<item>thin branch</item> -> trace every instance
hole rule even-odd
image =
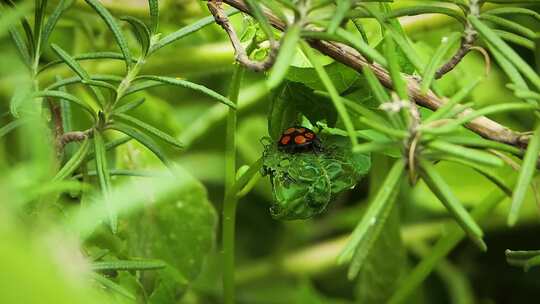
[[[411,185],[415,185],[417,181],[416,167],[417,165],[417,155],[418,145],[421,138],[421,133],[419,129],[421,121],[420,113],[415,102],[411,100],[409,108],[409,111],[411,119],[411,123],[409,127],[409,136],[407,145],[408,149],[407,160],[408,158],[409,174],[409,178]]]
[[[471,50],[474,46],[476,41],[477,33],[472,27],[471,23],[467,23],[464,34],[463,38],[462,38],[460,47],[454,56],[446,63],[439,68],[435,75],[435,79],[440,79],[446,74],[454,69],[463,59]]]
[[[474,47],[477,39],[478,34],[472,25],[468,20],[464,30],[464,35],[462,38],[460,47],[454,56],[437,71],[435,75],[435,79],[440,79],[446,74],[454,69],[463,59]],[[468,15],[479,16],[481,3],[477,0],[471,0]]]
[[[60,104],[56,103],[49,99],[47,99],[48,105],[51,112],[51,116],[53,124],[53,130],[55,141],[55,145],[56,155],[58,159],[61,159],[63,152],[63,145],[61,142],[61,138],[64,134],[64,130],[62,120],[62,114]]]
[[[93,130],[94,129],[87,129],[89,130],[81,131],[76,131],[64,133],[60,138],[59,141],[60,145],[63,147],[69,143],[72,142],[80,142],[92,136]]]
[[[365,67],[371,67],[374,72],[383,85],[391,89],[393,86],[391,78],[387,70],[377,64],[373,64],[368,61],[358,52],[354,49],[344,44],[315,39],[308,40],[312,47],[340,62],[360,72]],[[468,123],[466,127],[484,138],[503,143],[520,147],[526,147],[530,137],[514,131],[486,117],[482,116]],[[443,105],[445,102],[431,91],[425,94],[422,93],[420,87],[415,79],[411,75],[406,77],[409,95],[418,105],[435,111]],[[286,29],[286,25],[276,16],[269,11],[265,11],[265,14],[271,24],[276,28],[283,31]],[[241,0],[224,0],[222,1],[246,13],[251,14],[245,2]],[[473,110],[466,110],[460,115],[466,115]]]
[[[245,49],[242,45],[238,36],[234,28],[231,24],[227,16],[221,7],[221,0],[209,0],[207,5],[217,24],[221,26],[227,33],[235,51],[236,60],[248,69],[258,72],[265,71],[272,67],[276,59],[279,48],[279,43],[272,37],[268,37],[270,44],[270,50],[265,61],[254,61],[250,59]]]

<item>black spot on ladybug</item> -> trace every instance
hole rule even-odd
[[[315,152],[320,151],[322,147],[321,143],[319,139],[313,131],[307,128],[303,127],[291,127],[285,130],[281,136],[278,142],[278,148],[282,151],[290,153],[307,152]]]

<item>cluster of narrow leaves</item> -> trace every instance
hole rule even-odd
[[[486,215],[501,198],[487,198],[485,205],[480,204],[477,212],[470,213],[459,200],[453,190],[436,169],[435,164],[442,161],[452,162],[472,168],[500,188],[501,192],[513,198],[508,220],[508,225],[514,225],[534,175],[539,157],[540,129],[537,122],[533,131],[528,133],[528,144],[526,149],[464,133],[464,126],[481,116],[520,111],[533,113],[538,122],[540,75],[508,43],[523,45],[533,50],[539,36],[524,25],[503,17],[517,15],[528,16],[539,22],[538,13],[531,9],[506,6],[483,9],[486,3],[499,1],[447,1],[445,6],[431,3],[392,10],[387,3],[372,4],[359,1],[336,1],[335,8],[330,1],[297,2],[283,1],[264,1],[263,5],[287,26],[281,40],[280,52],[267,80],[268,86],[277,90],[269,118],[270,134],[275,137],[287,126],[306,118],[314,124],[322,121],[330,125],[323,131],[349,137],[353,153],[379,153],[398,158],[382,184],[339,258],[340,263],[350,262],[349,277],[354,279],[361,270],[381,233],[392,210],[400,186],[407,179],[412,185],[421,179],[442,204],[469,238],[481,251],[487,249],[477,217]],[[437,81],[439,69],[452,57],[456,48],[468,47],[459,44],[469,36],[473,36],[473,45],[488,56],[492,56],[507,75],[510,82],[508,86],[520,101],[492,104],[479,108],[465,102],[471,93],[484,79],[475,79],[447,98],[447,102],[431,113],[421,111],[409,96],[408,79],[405,74],[413,75],[419,81],[422,93],[430,92],[444,98],[446,94]],[[314,39],[344,43],[389,72],[393,85],[393,93],[387,90],[370,67],[365,67],[360,78],[344,90],[337,87],[344,78],[332,76],[322,60],[307,44]],[[395,17],[421,15],[426,13],[443,14],[455,19],[462,30],[444,37],[432,56],[427,60],[417,52]],[[393,300],[402,302],[435,266],[432,260],[420,270],[410,274],[416,279],[407,282]],[[293,188],[285,178],[277,183],[274,176],[274,195],[281,198],[294,197]],[[377,21],[381,29],[381,36],[370,42],[361,21],[370,18]],[[519,171],[515,185],[493,173],[492,168],[500,168],[508,165]],[[299,53],[307,60],[312,74],[308,77],[295,77],[295,61]],[[455,245],[457,234],[450,240],[441,240],[441,246],[450,246],[430,257],[439,260]],[[353,99],[354,91],[360,88],[369,90],[371,104]],[[252,8],[254,18],[262,25],[269,22]],[[354,22],[356,34],[344,27],[349,19]],[[284,17],[289,10],[294,14],[293,20]],[[333,108],[325,111],[329,102]],[[316,78],[318,83],[309,83]],[[311,167],[306,165],[306,173]]]
[[[149,24],[135,17],[128,16],[117,19],[97,0],[87,0],[86,4],[97,14],[111,32],[119,52],[98,52],[72,55],[58,44],[49,44],[49,39],[62,15],[74,5],[74,1],[60,0],[50,13],[47,0],[35,1],[33,24],[24,16],[31,8],[26,2],[21,5],[5,0],[2,5],[2,30],[6,27],[27,70],[28,80],[24,88],[17,89],[9,105],[13,121],[0,128],[0,137],[18,128],[34,130],[33,135],[43,134],[43,120],[48,115],[39,115],[46,106],[50,106],[54,132],[50,147],[57,146],[58,168],[51,177],[49,170],[44,176],[36,172],[35,187],[43,182],[43,191],[29,194],[25,201],[40,198],[54,206],[64,192],[77,191],[82,206],[88,209],[70,216],[67,221],[68,231],[80,233],[85,244],[84,249],[92,263],[93,279],[118,295],[135,300],[137,294],[141,294],[141,289],[126,290],[125,286],[151,285],[151,290],[142,291],[151,303],[173,303],[184,293],[186,285],[195,278],[200,269],[204,256],[213,246],[216,221],[216,215],[203,186],[195,179],[175,166],[162,149],[161,142],[181,150],[184,145],[172,136],[128,113],[145,103],[136,93],[154,87],[168,85],[189,89],[206,95],[232,109],[237,108],[229,99],[206,87],[180,78],[139,74],[147,59],[158,50],[213,22],[213,18],[206,18],[163,37],[158,31],[159,7],[157,0],[149,0]],[[116,163],[109,152],[131,140],[135,140],[150,151],[168,168],[169,172],[158,173],[123,170],[113,167]],[[91,74],[82,66],[81,61],[110,60],[122,60],[125,64],[125,74],[121,76],[109,74]],[[59,65],[65,65],[74,75],[64,79],[57,77],[53,83],[41,83],[42,72]],[[144,184],[136,182],[117,190],[112,175],[121,175],[146,177]],[[139,53],[133,54],[120,21],[126,21],[139,44]],[[127,238],[122,239],[114,234],[120,231],[118,216],[125,212],[125,221],[135,228]],[[102,248],[101,244],[110,242],[115,243],[126,242],[131,250],[122,252]],[[148,207],[135,218],[130,218],[127,213],[150,203],[159,203],[165,207]],[[59,60],[42,63],[42,53],[50,47]],[[96,176],[100,193],[93,193],[85,186]],[[157,275],[135,277],[132,273],[147,270],[159,270]],[[78,86],[90,95],[81,96],[70,92],[72,86]],[[104,221],[109,228],[104,230],[98,225]],[[76,125],[85,129],[76,130],[74,120],[81,121]],[[134,257],[149,257],[149,260]],[[135,187],[143,191],[132,191]]]
[[[281,38],[279,54],[266,82],[267,86],[277,92],[269,116],[269,134],[275,139],[284,128],[305,118],[328,134],[347,138],[351,144],[336,150],[336,154],[288,156],[274,150],[243,174],[234,185],[231,196],[249,189],[249,181],[263,164],[274,172],[274,194],[285,212],[276,212],[279,217],[309,217],[323,210],[332,196],[352,186],[368,167],[354,159],[368,153],[385,155],[395,159],[383,180],[379,183],[368,207],[338,259],[339,263],[349,263],[349,278],[365,278],[376,272],[370,267],[381,263],[374,252],[388,249],[388,243],[397,244],[396,198],[402,185],[422,180],[460,226],[448,228],[449,232],[434,245],[431,252],[407,276],[390,299],[387,292],[381,302],[402,303],[461,239],[467,236],[482,250],[486,249],[479,221],[488,216],[505,195],[513,197],[508,223],[515,224],[536,170],[540,148],[540,124],[524,135],[529,138],[527,150],[464,133],[464,126],[481,116],[519,111],[534,113],[536,123],[540,96],[540,76],[514,49],[511,44],[538,50],[538,35],[525,26],[504,17],[517,15],[530,16],[536,23],[540,18],[534,10],[509,6],[483,9],[481,5],[506,1],[448,0],[442,6],[431,2],[395,10],[385,1],[290,1],[246,1],[263,34],[252,39],[276,39],[264,11],[271,11],[287,27]],[[79,144],[50,180],[59,184],[80,176],[86,182],[95,174],[101,193],[83,211],[69,217],[66,226],[90,243],[106,240],[121,248],[122,240],[100,229],[100,221],[106,222],[111,232],[119,231],[118,215],[150,201],[168,200],[163,214],[151,206],[146,214],[126,219],[139,228],[141,234],[127,236],[131,251],[110,253],[99,248],[87,248],[98,282],[121,296],[133,299],[139,281],[153,288],[150,298],[154,302],[174,301],[200,266],[200,256],[171,256],[170,243],[176,243],[204,251],[211,247],[215,217],[201,185],[172,164],[155,139],[182,149],[177,139],[127,113],[145,102],[133,94],[152,87],[170,85],[191,89],[207,95],[233,109],[236,105],[231,100],[201,85],[177,78],[152,75],[139,75],[147,59],[157,51],[213,22],[211,15],[164,37],[159,36],[159,6],[156,0],[149,0],[150,24],[131,16],[116,19],[98,0],[85,0],[90,8],[101,18],[112,34],[120,52],[102,52],[73,55],[58,45],[49,45],[59,59],[42,65],[41,56],[58,21],[73,1],[61,0],[46,19],[47,0],[35,1],[34,26],[23,16],[30,8],[4,0],[2,21],[10,24],[9,33],[31,77],[26,90],[18,90],[13,96],[10,106],[13,121],[0,129],[0,137],[36,118],[36,103],[58,103],[65,133],[60,135],[59,146]],[[508,87],[519,101],[476,108],[466,102],[471,93],[483,80],[478,79],[450,94],[441,88],[437,79],[438,68],[451,57],[462,36],[471,32],[476,36],[476,46],[488,51],[509,78]],[[117,189],[110,176],[125,173],[113,167],[108,152],[133,139],[146,147],[174,172],[172,177],[148,179],[144,187],[136,183]],[[461,164],[478,171],[502,191],[488,197],[469,213],[434,166],[441,161]],[[444,38],[429,59],[418,54],[396,17],[431,14],[443,14],[455,19],[462,28]],[[344,43],[389,72],[394,91],[387,90],[370,67],[363,68],[361,75],[316,53],[308,44],[315,39]],[[440,97],[449,97],[446,103],[433,112],[421,112],[410,98],[405,73],[419,79],[422,92],[431,91]],[[104,59],[122,60],[126,67],[124,75],[94,75],[85,70],[80,61]],[[41,86],[39,74],[60,63],[68,67],[75,76]],[[537,264],[536,252],[508,252],[508,263],[529,267]],[[491,169],[510,165],[520,172],[514,186],[493,173]],[[287,182],[279,168],[285,160],[292,164],[294,179],[307,178],[298,186]],[[134,56],[119,21],[129,24],[141,50]],[[371,39],[362,26],[363,19],[374,19],[381,30],[381,35]],[[341,165],[332,181],[314,181],[337,159]],[[298,197],[307,193],[317,204],[297,211]],[[170,215],[179,211],[200,224],[200,231]],[[76,113],[88,123],[85,129],[75,131],[69,122]],[[70,85],[82,85],[90,95],[90,99],[69,93]],[[123,260],[134,255],[158,257],[162,260]],[[131,271],[160,270],[157,276],[143,274],[136,278]],[[253,55],[264,54],[266,46],[258,40]],[[71,184],[63,183],[52,192],[72,190]],[[196,233],[200,237],[180,241],[177,237]],[[359,298],[370,298],[364,287]],[[152,189],[151,200],[142,192]],[[125,136],[109,140],[120,132]],[[115,281],[104,274],[116,274]],[[154,229],[145,229],[150,221]],[[199,261],[185,264],[178,261]],[[348,29],[349,20],[355,27]],[[128,291],[122,286],[134,286]],[[230,9],[228,15],[238,12]]]
[[[52,44],[51,47],[60,60],[51,62],[42,67],[39,66],[40,50],[47,46],[49,36],[59,18],[70,5],[69,1],[61,1],[48,19],[45,28],[41,29],[44,22],[47,1],[38,1],[34,29],[25,18],[22,22],[28,43],[24,43],[16,27],[12,27],[10,31],[19,51],[34,79],[39,79],[39,73],[55,65],[62,63],[71,69],[75,76],[65,79],[59,79],[42,90],[36,83],[30,90],[30,95],[22,96],[15,94],[11,104],[11,112],[15,117],[19,117],[19,112],[24,102],[31,100],[48,100],[61,104],[63,119],[70,120],[71,104],[82,110],[90,121],[90,127],[76,139],[84,142],[53,179],[59,181],[68,177],[82,165],[92,155],[95,160],[95,165],[100,187],[105,197],[111,189],[110,172],[113,168],[108,168],[106,151],[122,144],[126,140],[107,142],[105,134],[109,130],[115,130],[139,142],[153,152],[167,166],[169,162],[154,138],[180,149],[184,146],[173,137],[127,113],[139,106],[145,101],[139,98],[130,98],[132,94],[148,88],[164,85],[178,86],[194,90],[208,95],[227,106],[236,107],[225,97],[201,85],[177,78],[138,74],[147,58],[158,49],[181,38],[197,29],[196,25],[180,30],[160,39],[156,29],[159,15],[157,1],[149,1],[151,22],[150,27],[136,17],[127,17],[123,18],[133,27],[133,31],[140,43],[141,51],[135,61],[118,22],[99,1],[89,0],[88,4],[103,20],[112,33],[121,53],[101,52],[72,56],[58,45]],[[80,64],[80,60],[97,60],[100,59],[122,59],[126,66],[126,73],[124,77],[113,75],[91,75]],[[93,101],[85,100],[67,92],[66,87],[76,84],[83,84],[92,93]],[[22,121],[15,121],[3,129],[5,134]],[[116,231],[116,222],[115,215],[111,214],[110,223],[112,231]],[[64,144],[69,143],[69,137],[75,130],[69,130],[67,125]]]

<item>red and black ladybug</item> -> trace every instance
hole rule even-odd
[[[302,152],[317,152],[321,150],[322,146],[320,141],[316,134],[311,130],[305,127],[298,126],[294,126],[287,129],[283,132],[278,142],[278,148],[283,151],[291,153]]]

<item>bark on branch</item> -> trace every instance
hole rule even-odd
[[[383,85],[391,89],[393,88],[392,81],[388,71],[379,65],[370,63],[356,50],[344,44],[322,40],[312,39],[308,41],[312,47],[318,50],[322,53],[358,71],[366,67],[370,66]],[[527,145],[529,138],[530,137],[514,131],[486,117],[479,117],[466,125],[467,128],[487,139],[523,148]],[[442,106],[445,102],[431,91],[425,94],[423,94],[417,80],[411,76],[406,76],[409,95],[417,105],[428,108],[432,110],[436,110]],[[277,16],[266,10],[265,14],[271,24],[277,29],[282,31],[286,31],[286,26]],[[250,15],[248,7],[243,0],[221,0],[226,3]],[[462,115],[468,114],[471,110],[463,111]]]
[[[227,33],[235,51],[236,60],[247,68],[256,72],[259,72],[267,70],[273,66],[279,49],[279,43],[272,38],[274,37],[269,37],[270,49],[266,59],[260,62],[251,60],[245,49],[242,45],[240,40],[233,26],[231,25],[227,16],[221,7],[221,0],[211,0],[207,2],[208,8],[214,17],[217,24],[221,26]]]

